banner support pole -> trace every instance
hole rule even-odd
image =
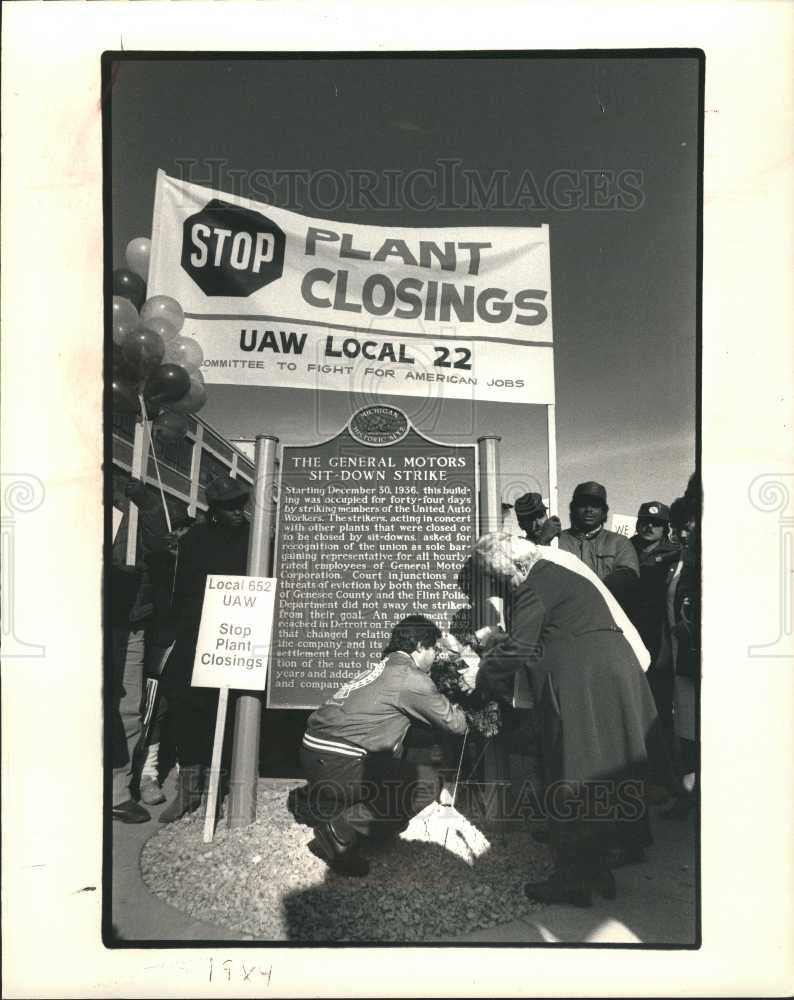
[[[485,435],[477,439],[479,466],[479,535],[499,530],[501,526],[501,502],[498,482],[500,473],[499,451],[500,435]]]
[[[502,437],[496,435],[485,435],[477,439],[479,464],[479,535],[501,529],[501,506],[499,445]],[[487,810],[489,820],[501,828],[503,817],[503,797],[501,785],[509,778],[509,761],[504,740],[498,737],[487,740],[483,755],[483,776],[486,783],[496,788],[496,801],[489,795]],[[487,593],[481,590],[484,581],[478,581],[479,592],[474,599],[483,608],[487,600]]]
[[[556,409],[555,404],[547,404],[548,462],[549,496],[549,515],[554,516],[558,515],[559,500],[558,493],[557,470],[556,423]]]
[[[231,828],[246,826],[256,819],[256,787],[258,778],[261,718],[263,693],[242,691],[237,694],[231,767],[229,825]],[[278,438],[265,434],[256,436],[254,493],[253,491],[253,515],[250,532],[247,562],[247,576],[269,576],[272,557],[272,541],[275,462]]]

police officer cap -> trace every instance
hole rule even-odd
[[[638,519],[643,518],[661,520],[670,523],[670,508],[664,504],[657,501],[650,501],[641,504],[637,515]]]
[[[206,501],[210,505],[228,502],[243,498],[248,498],[250,491],[248,485],[242,480],[233,478],[228,475],[220,475],[207,484],[205,491]]]
[[[516,517],[522,519],[534,519],[545,515],[547,511],[546,507],[543,503],[541,495],[534,492],[529,492],[515,499],[514,506]]]
[[[574,503],[579,500],[585,498],[593,498],[599,501],[602,505],[607,506],[607,495],[605,487],[597,482],[589,481],[577,485],[574,491],[572,499]]]

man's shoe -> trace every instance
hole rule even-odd
[[[152,777],[148,776],[143,776],[140,782],[140,800],[147,805],[159,805],[167,800],[161,789],[157,781]]]
[[[352,876],[363,876],[369,873],[370,867],[369,862],[354,847],[354,841],[346,842],[339,837],[331,822],[317,824],[314,829],[315,838],[310,848],[314,854],[326,862],[331,869],[337,873]]]
[[[351,850],[346,854],[330,859],[316,839],[308,844],[309,851],[325,863],[333,871],[338,874],[355,877],[364,877],[370,872],[370,866],[368,860],[355,849]]]
[[[604,899],[611,900],[616,899],[617,893],[617,889],[613,873],[608,867],[600,866],[591,873],[590,880],[592,889],[600,894]]]
[[[144,823],[151,820],[151,815],[147,810],[131,799],[112,807],[112,816],[114,820],[118,820],[125,823]]]
[[[307,786],[292,789],[288,794],[288,810],[293,816],[297,823],[311,827],[315,825],[316,819],[310,812],[308,799]]]
[[[162,824],[166,824],[176,821],[187,813],[196,809],[200,806],[202,799],[202,766],[197,766],[181,767],[178,777],[177,793],[174,799],[159,815],[158,822]]]

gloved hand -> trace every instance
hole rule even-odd
[[[125,496],[135,502],[137,502],[140,497],[146,495],[146,489],[143,483],[140,479],[132,477],[128,481],[125,487]]]
[[[537,544],[543,545],[547,545],[556,537],[561,533],[561,520],[556,516],[550,516],[540,529],[537,540]]]
[[[125,495],[136,504],[142,510],[152,510],[156,508],[159,502],[156,496],[148,490],[140,479],[136,478],[131,478],[126,485],[125,490]]]

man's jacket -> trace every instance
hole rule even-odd
[[[411,656],[403,652],[393,652],[385,659],[347,683],[309,717],[304,745],[316,738],[316,749],[321,749],[323,743],[341,740],[370,752],[390,752],[397,756],[401,753],[403,740],[413,719],[455,734],[463,734],[468,726],[462,708],[453,705],[436,688],[429,676],[418,669]]]
[[[562,531],[559,536],[559,548],[578,556],[602,581],[625,609],[630,609],[639,583],[640,575],[637,554],[629,539],[620,534],[601,527],[595,531],[587,533],[578,532],[572,528]]]

